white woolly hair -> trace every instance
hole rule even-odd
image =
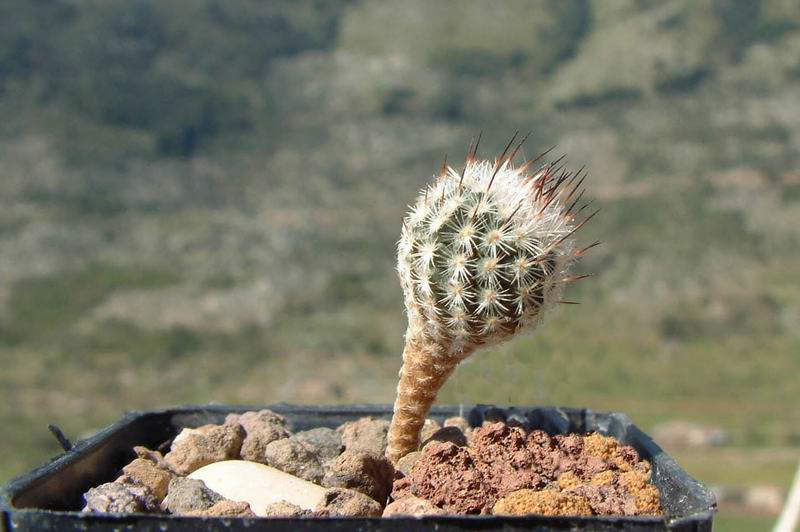
[[[397,268],[402,285],[409,322],[407,336],[445,346],[450,356],[465,356],[477,347],[501,341],[519,332],[533,330],[549,308],[558,303],[571,303],[561,300],[564,285],[587,276],[568,276],[569,267],[590,247],[578,251],[573,236],[597,211],[578,224],[575,220],[588,205],[578,206],[583,194],[581,187],[586,173],[570,173],[558,166],[560,160],[544,165],[530,174],[529,169],[536,160],[514,168],[512,161],[525,139],[506,157],[516,135],[495,161],[476,159],[477,141],[472,147],[461,172],[445,164],[432,183],[424,188],[405,219],[399,244]]]

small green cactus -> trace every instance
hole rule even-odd
[[[576,225],[575,220],[588,204],[578,207],[583,193],[580,189],[585,175],[569,173],[555,162],[528,173],[535,160],[514,168],[512,162],[524,139],[508,154],[516,134],[499,158],[492,162],[475,158],[479,139],[471,148],[463,169],[459,172],[445,164],[433,183],[423,190],[404,222],[398,248],[398,271],[404,293],[408,322],[405,347],[387,452],[390,459],[396,460],[417,448],[419,430],[439,390],[458,363],[481,347],[502,341],[523,330],[532,330],[551,306],[560,302],[564,285],[586,276],[568,276],[567,270],[588,248],[577,250],[573,236],[597,211]]]

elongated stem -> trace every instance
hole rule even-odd
[[[467,355],[455,356],[446,353],[445,347],[420,339],[408,339],[405,346],[393,416],[388,435],[387,457],[393,462],[411,452],[416,451],[419,445],[419,432],[432,405],[439,391],[456,366]]]

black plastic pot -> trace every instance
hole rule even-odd
[[[75,531],[145,530],[149,531],[230,530],[289,531],[346,530],[411,532],[417,530],[461,531],[466,530],[598,530],[602,531],[635,530],[710,531],[717,504],[711,492],[681,469],[673,460],[622,413],[597,413],[590,410],[562,408],[500,408],[488,406],[462,407],[447,406],[434,408],[430,416],[440,421],[461,413],[476,427],[486,420],[516,420],[551,434],[594,431],[613,436],[634,448],[652,464],[653,480],[661,494],[666,517],[553,517],[443,516],[394,518],[232,519],[135,514],[121,515],[81,514],[82,494],[89,488],[114,479],[123,465],[133,458],[132,446],[139,445],[156,448],[173,438],[182,428],[222,422],[227,413],[260,409],[264,407],[209,405],[130,413],[116,423],[76,445],[49,463],[12,481],[0,490],[0,532],[39,530]],[[302,406],[280,404],[267,407],[286,417],[296,431],[322,426],[331,427],[364,416],[390,418],[391,407],[382,405]]]

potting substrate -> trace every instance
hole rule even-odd
[[[691,478],[621,414],[598,414],[585,410],[471,408],[461,417],[456,407],[435,408],[423,429],[421,448],[393,464],[384,456],[390,407],[296,407],[278,405],[258,410],[200,407],[133,415],[74,448],[48,466],[10,484],[5,491],[8,530],[24,530],[36,513],[51,517],[45,510],[56,510],[63,523],[107,523],[109,518],[135,515],[136,526],[198,519],[237,518],[264,524],[292,519],[313,524],[337,519],[390,521],[407,520],[493,520],[526,523],[568,522],[575,526],[603,523],[634,529],[709,529],[715,505],[711,493]]]

